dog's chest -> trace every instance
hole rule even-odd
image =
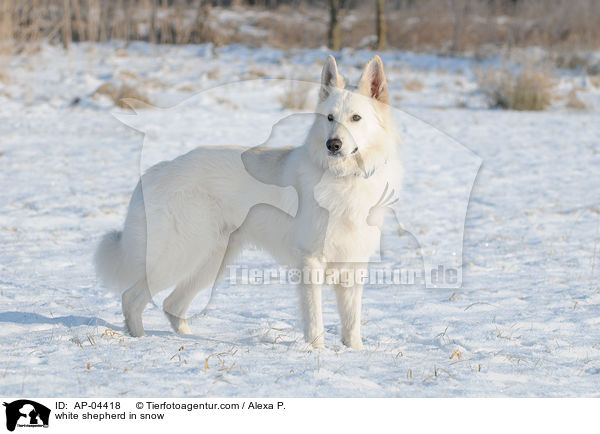
[[[325,235],[323,241],[323,254],[328,262],[366,262],[379,246],[380,236],[379,227],[368,225],[367,218],[371,209],[377,200],[378,185],[366,182],[362,179],[351,179],[346,182],[338,178],[327,182],[323,182],[315,187],[315,198],[321,207],[327,211],[327,221]]]

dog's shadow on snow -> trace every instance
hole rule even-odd
[[[47,324],[62,325],[69,328],[82,326],[97,327],[105,327],[122,333],[128,335],[123,326],[112,324],[100,318],[92,316],[84,316],[72,315],[56,317],[49,317],[33,312],[26,312],[13,311],[9,312],[0,312],[0,323],[11,323],[27,325],[38,324]],[[190,340],[195,341],[202,340],[217,344],[238,345],[252,345],[256,344],[256,338],[260,339],[262,335],[257,335],[249,336],[237,342],[233,342],[207,337],[195,333],[187,335],[178,335],[170,330],[146,330],[147,337],[158,336],[164,336],[176,338],[182,340]],[[282,340],[278,343],[290,347],[296,344],[296,340],[287,342]]]
[[[123,327],[114,325],[100,318],[73,315],[56,317],[48,317],[32,312],[20,312],[14,311],[12,312],[0,312],[0,322],[24,324],[59,324],[70,328],[80,326],[96,326],[107,327],[116,330],[123,329]]]
[[[14,311],[10,312],[0,312],[0,323],[13,323],[26,325],[35,324],[47,324],[62,325],[69,328],[82,326],[97,327],[105,327],[119,332],[126,333],[123,326],[112,324],[100,318],[92,316],[83,316],[73,315],[54,317],[49,317],[33,312],[23,312]],[[173,335],[173,331],[146,330],[147,336],[169,336]],[[178,336],[185,338],[189,337],[194,338],[193,334],[184,336]]]

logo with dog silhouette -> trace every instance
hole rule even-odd
[[[2,403],[6,408],[6,427],[10,432],[14,431],[16,427],[48,427],[50,414],[51,410],[45,406],[34,401],[28,400],[17,400],[10,403]]]

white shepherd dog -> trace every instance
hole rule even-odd
[[[336,292],[341,324],[342,343],[354,349],[362,348],[360,325],[363,283],[356,277],[351,285],[341,284],[338,274],[329,272],[337,269],[356,274],[379,249],[385,197],[401,182],[402,168],[398,155],[399,139],[388,104],[388,90],[381,60],[376,56],[367,63],[357,88],[346,88],[333,57],[329,56],[324,67],[314,122],[303,145],[298,147],[242,151],[230,147],[198,148],[171,161],[157,164],[144,174],[133,193],[122,232],[109,232],[100,243],[95,258],[97,272],[102,280],[122,293],[122,306],[127,329],[132,336],[143,336],[142,312],[154,293],[175,286],[174,290],[164,301],[163,308],[176,332],[184,334],[191,333],[185,316],[196,294],[217,282],[224,268],[244,246],[251,245],[267,250],[281,265],[309,271],[310,277],[323,273],[337,277],[330,281]],[[324,346],[324,331],[322,315],[322,280],[315,278],[298,285],[306,341],[317,348]],[[289,185],[297,191],[293,201],[283,193]],[[293,217],[281,210],[292,210],[296,205],[298,210]]]

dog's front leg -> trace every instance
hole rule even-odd
[[[319,261],[315,260],[313,261],[307,261],[301,277],[301,281],[298,287],[301,305],[305,341],[310,344],[315,348],[324,348],[324,330],[322,312],[322,282],[315,278],[318,274],[317,270],[323,270]]]
[[[347,346],[354,349],[363,349],[361,335],[361,320],[362,300],[363,284],[354,284],[350,286],[344,286],[338,283],[335,287],[339,313],[341,321],[342,343]]]
[[[324,330],[322,314],[322,289],[321,285],[313,284],[300,284],[299,287],[303,317],[304,333],[304,337],[306,342],[311,344],[315,348],[324,348]]]

